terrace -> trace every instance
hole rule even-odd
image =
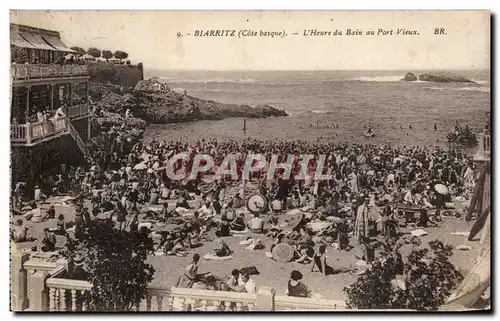
[[[11,73],[13,81],[37,80],[41,79],[62,78],[84,77],[88,77],[89,74],[87,65],[73,65],[69,64],[65,65],[55,64],[13,64],[11,67]]]

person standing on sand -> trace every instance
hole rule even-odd
[[[21,208],[22,206],[23,197],[24,193],[24,188],[26,184],[27,183],[21,182],[17,182],[14,189],[13,194],[13,204],[14,208]]]
[[[183,276],[188,280],[186,288],[191,288],[194,284],[194,283],[198,281],[198,267],[199,269],[198,263],[200,259],[200,255],[198,254],[194,254],[192,260],[188,265],[185,270],[185,272]]]

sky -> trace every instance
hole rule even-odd
[[[485,11],[259,11],[12,11],[10,22],[59,31],[64,42],[69,46],[94,47],[113,51],[123,50],[129,53],[129,59],[134,63],[142,62],[148,69],[199,70],[402,70],[490,69],[490,13]],[[240,30],[282,32],[288,33],[286,37],[194,37],[195,30],[235,30],[236,35]],[[393,30],[393,35],[346,35],[346,29],[365,31]],[[303,36],[304,31],[310,29],[321,31],[343,31],[343,36]],[[398,29],[416,30],[419,34],[415,36],[395,35]],[[444,28],[447,35],[434,35],[435,28]]]

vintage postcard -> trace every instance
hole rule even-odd
[[[490,170],[491,166],[490,11],[17,11],[10,12],[10,107],[11,177],[10,211],[11,311],[18,311],[372,311],[439,311],[490,310]]]

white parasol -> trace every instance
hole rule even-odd
[[[140,163],[134,166],[134,170],[143,170],[147,169],[147,165],[143,163]]]
[[[445,195],[449,194],[449,190],[448,189],[445,185],[441,184],[437,184],[434,186],[434,190],[435,189],[437,193],[444,195]]]

